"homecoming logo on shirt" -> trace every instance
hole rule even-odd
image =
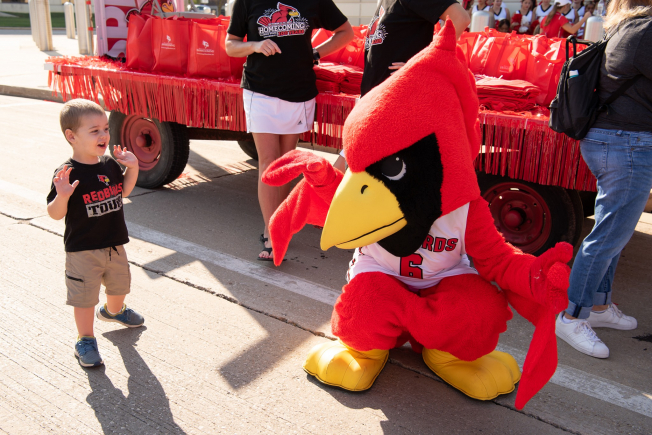
[[[278,2],[277,9],[272,9],[265,11],[264,15],[258,18],[257,23],[262,27],[258,27],[259,35],[266,38],[271,37],[278,37],[298,35],[304,35],[309,27],[307,19],[301,17],[299,11],[294,7]]]
[[[379,10],[377,15],[374,16],[369,26],[368,35],[365,41],[365,50],[367,50],[373,45],[382,44],[387,35],[384,24],[380,24],[380,22],[383,18],[385,14],[385,10],[382,5]]]

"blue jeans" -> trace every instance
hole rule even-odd
[[[590,170],[597,179],[597,194],[595,206],[595,224],[591,232],[584,240],[575,259],[570,276],[569,294],[569,305],[566,311],[570,316],[582,319],[587,319],[593,306],[611,304],[612,285],[617,264],[622,250],[630,239],[647,202],[652,186],[652,133],[644,132],[633,132],[592,128],[581,142],[581,153]]]

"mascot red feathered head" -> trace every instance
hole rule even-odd
[[[477,198],[480,194],[473,165],[480,148],[479,108],[474,79],[457,47],[455,30],[452,21],[448,21],[430,45],[415,56],[402,68],[367,94],[357,103],[344,124],[343,138],[345,155],[350,168],[333,200],[322,237],[322,250],[335,245],[341,248],[352,248],[377,242],[393,255],[404,256],[416,251],[436,219]],[[356,214],[352,220],[352,206],[359,210]]]

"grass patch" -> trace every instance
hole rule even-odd
[[[0,27],[30,27],[30,21],[28,13],[20,13],[6,12],[16,17],[0,17]],[[65,22],[64,13],[51,13],[51,20],[53,28],[65,28]]]

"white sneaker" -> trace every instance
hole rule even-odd
[[[591,312],[589,316],[588,321],[593,328],[600,327],[604,327],[622,330],[632,330],[637,328],[637,320],[630,316],[624,315],[614,304],[610,304],[608,309],[601,313]]]
[[[600,340],[592,329],[588,321],[580,319],[572,320],[568,323],[564,323],[561,319],[563,315],[563,311],[557,318],[556,323],[556,335],[577,350],[585,354],[598,358],[607,358],[609,355],[609,348]]]

